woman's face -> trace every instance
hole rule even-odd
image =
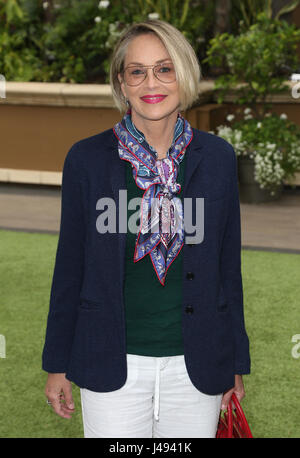
[[[169,116],[174,112],[178,113],[180,103],[178,85],[176,80],[170,83],[166,83],[162,82],[156,78],[151,68],[147,68],[147,78],[137,86],[128,86],[120,74],[118,76],[123,94],[129,101],[131,106],[132,114],[135,120],[143,118],[143,120],[159,120]],[[155,65],[159,61],[166,59],[166,61],[172,62],[168,53],[165,47],[158,37],[153,34],[146,34],[134,38],[129,44],[124,64],[124,69],[129,65],[139,63],[144,66]],[[155,95],[162,95],[166,97],[159,99],[151,99],[147,101],[142,99],[142,97]],[[149,103],[149,101],[154,101],[157,103]]]

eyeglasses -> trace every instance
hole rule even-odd
[[[164,83],[171,83],[176,80],[176,76],[175,69],[173,63],[162,63],[157,65],[147,66],[135,65],[131,65],[125,68],[122,73],[123,73],[124,79],[127,85],[132,86],[136,86],[140,84],[145,80],[147,76],[148,68],[152,68],[153,73],[156,78],[160,81]]]

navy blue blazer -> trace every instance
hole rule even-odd
[[[42,362],[43,369],[50,373],[66,373],[66,377],[80,387],[100,392],[116,391],[126,383],[127,373],[125,316],[123,290],[124,280],[126,232],[119,232],[117,215],[117,231],[100,234],[96,227],[96,220],[101,212],[97,209],[97,201],[103,197],[113,198],[119,215],[119,190],[126,190],[126,162],[119,159],[117,140],[111,128],[103,132],[76,142],[66,155],[63,170],[60,230],[50,296],[50,303]],[[244,323],[242,278],[241,273],[241,240],[240,209],[236,157],[233,147],[223,139],[213,134],[193,128],[193,138],[186,150],[183,198],[204,198],[204,237],[202,243],[185,243],[182,249],[183,263],[183,277],[182,328],[185,363],[191,381],[198,390],[213,396],[234,387],[234,374],[246,374],[250,372],[249,342]]]

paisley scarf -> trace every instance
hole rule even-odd
[[[147,143],[143,134],[136,129],[131,120],[131,109],[129,109],[121,121],[114,126],[113,130],[118,140],[118,149],[120,158],[131,163],[133,170],[133,178],[137,186],[145,191],[142,198],[140,212],[140,227],[137,235],[133,259],[136,263],[145,256],[149,255],[159,281],[164,286],[168,269],[179,253],[183,245],[184,237],[183,212],[181,199],[175,196],[181,189],[180,184],[176,183],[180,163],[184,157],[186,149],[193,137],[193,132],[189,123],[179,113],[175,127],[174,142],[167,153],[167,157],[159,160],[156,151]]]

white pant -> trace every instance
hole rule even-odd
[[[222,394],[214,395],[208,395],[201,392],[194,386],[190,379],[185,366],[184,355],[165,357],[155,357],[127,354],[127,363],[128,373],[126,383],[120,389],[109,392],[95,392],[85,389],[80,389],[84,431],[85,438],[185,438],[211,438],[215,437],[220,411]]]

